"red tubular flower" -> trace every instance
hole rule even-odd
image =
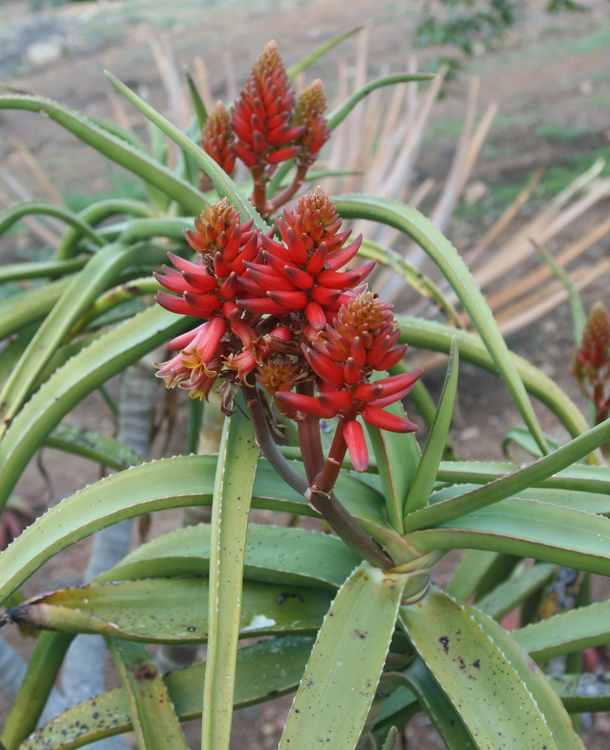
[[[307,167],[311,166],[317,158],[319,152],[330,136],[330,132],[324,115],[327,105],[326,97],[322,82],[318,79],[308,86],[300,95],[297,101],[294,122],[304,128],[299,140],[300,150],[298,157],[299,163]]]
[[[222,101],[218,101],[210,113],[202,134],[202,147],[222,168],[228,175],[232,175],[235,167],[235,160],[234,137],[231,124],[231,116]],[[202,189],[210,189],[211,183],[205,175],[202,180]]]
[[[383,408],[404,398],[421,375],[421,370],[383,378],[375,382],[368,382],[373,371],[386,369],[388,362],[396,363],[404,354],[406,347],[397,346],[398,333],[389,305],[383,303],[368,291],[349,300],[337,313],[331,325],[327,325],[322,331],[310,333],[310,341],[302,346],[305,359],[319,379],[319,395],[315,397],[286,391],[276,392],[276,398],[281,405],[295,412],[322,418],[340,417],[342,421],[341,429],[354,466],[358,470],[364,470],[368,463],[368,455],[363,431],[357,417],[361,415],[366,422],[379,428],[397,432],[414,432],[418,427],[405,417],[386,412]]]
[[[321,189],[317,189],[299,200],[294,211],[286,211],[276,224],[282,241],[262,236],[263,248],[256,263],[246,264],[248,269],[238,281],[251,298],[238,300],[244,308],[253,311],[267,311],[269,302],[265,303],[265,298],[273,303],[273,312],[282,311],[286,314],[303,310],[308,326],[320,331],[340,306],[342,295],[358,286],[374,268],[374,262],[367,262],[355,269],[343,272],[338,270],[356,256],[361,243],[361,236],[345,247],[349,232],[341,232],[341,221],[331,201]]]
[[[302,135],[303,127],[290,124],[294,107],[294,94],[276,44],[273,40],[266,45],[259,59],[252,69],[251,73],[235,105],[232,120],[233,129],[236,136],[235,152],[248,168],[257,168],[262,169],[269,164],[275,164],[289,159],[296,155],[299,150],[294,141]]]

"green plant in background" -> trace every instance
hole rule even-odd
[[[328,196],[316,187],[292,204],[325,142],[365,94],[378,87],[430,77],[404,74],[378,79],[326,116],[322,85],[316,81],[295,98],[290,80],[342,39],[336,39],[287,72],[274,44],[267,46],[232,109],[220,103],[209,116],[193,84],[193,125],[184,133],[113,76],[111,84],[151,122],[152,148],[113,124],[89,119],[45,98],[9,93],[0,96],[0,108],[41,112],[146,182],[149,201],[103,200],[76,213],[44,203],[21,204],[0,218],[3,231],[28,214],[51,214],[69,226],[50,261],[4,265],[0,279],[24,284],[2,310],[0,464],[1,499],[5,504],[28,463],[45,443],[93,459],[117,472],[82,489],[38,518],[0,554],[2,621],[41,630],[0,737],[6,750],[77,748],[133,729],[139,748],[188,747],[179,722],[202,716],[202,748],[228,749],[234,709],[297,691],[279,744],[281,749],[390,747],[417,712],[427,713],[448,748],[583,748],[569,714],[608,709],[607,683],[585,680],[577,670],[550,677],[544,667],[548,660],[610,642],[608,603],[582,600],[570,611],[508,632],[498,621],[539,595],[560,566],[602,575],[610,574],[610,474],[599,449],[610,441],[610,419],[602,418],[592,427],[565,394],[538,369],[510,352],[476,283],[454,246],[415,208],[369,195]],[[189,393],[191,415],[188,454],[144,461],[149,443],[84,434],[61,422],[87,395],[161,346],[172,352],[157,372],[167,385]],[[376,221],[418,244],[440,270],[477,334],[411,316],[399,316],[363,285],[374,264],[350,265],[368,246],[344,230],[342,220]],[[457,395],[460,358],[502,376],[525,425],[509,437],[536,455],[532,463],[447,461],[447,440]],[[137,548],[80,588],[66,588],[25,598],[19,589],[45,562],[81,539],[148,512],[211,505],[211,522],[169,532]],[[40,721],[69,644],[80,633],[103,636],[122,686]],[[416,372],[406,371],[402,361],[406,346],[449,354],[445,385],[435,406]],[[162,676],[146,644],[194,644],[207,642],[207,659]],[[202,418],[198,400],[218,395],[225,415],[217,454],[193,453]],[[559,446],[543,433],[530,399],[542,399],[573,437]],[[444,591],[434,581],[435,565],[451,550],[467,550]],[[407,395],[426,423],[427,437],[421,447],[402,404]],[[249,512],[259,508],[292,515],[290,526],[253,523]],[[297,528],[300,517],[323,519],[328,533]],[[178,147],[179,157],[171,168],[163,134]],[[28,289],[27,282],[42,277],[54,280]],[[378,249],[376,262],[392,265]],[[144,309],[133,315],[134,297]],[[172,265],[158,270],[167,254]]]
[[[437,46],[447,47],[455,52],[441,56],[438,63],[448,68],[450,78],[454,77],[463,65],[464,58],[470,58],[476,53],[477,47],[488,50],[498,44],[509,29],[514,26],[525,3],[518,0],[426,0],[424,17],[415,30],[414,39],[416,46],[423,47]],[[589,9],[586,4],[570,0],[547,0],[545,8],[549,14],[564,12],[585,12]]]

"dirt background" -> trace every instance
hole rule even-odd
[[[0,4],[0,79],[19,89],[49,96],[92,115],[112,117],[114,113],[103,71],[105,67],[161,105],[166,101],[149,45],[151,32],[169,41],[184,67],[195,54],[202,55],[213,76],[212,93],[220,98],[227,93],[227,64],[241,82],[264,43],[271,37],[279,42],[287,64],[295,62],[328,37],[362,22],[370,27],[370,77],[403,68],[411,50],[409,40],[418,15],[419,3],[369,0],[310,2],[116,2],[108,0],[52,7],[52,3],[32,15],[32,3],[8,1]],[[448,232],[458,247],[466,246],[489,225],[537,166],[553,166],[574,177],[600,156],[610,155],[610,9],[606,0],[598,0],[589,13],[548,18],[539,2],[527,3],[518,24],[498,51],[477,56],[436,109],[419,164],[420,176],[440,178],[447,172],[460,127],[468,75],[479,75],[482,105],[497,100],[501,109],[470,181],[483,183],[486,193],[472,206],[461,205]],[[48,120],[27,113],[0,112],[0,170],[18,178],[23,189],[36,191],[36,183],[20,158],[17,143],[24,143],[41,162],[49,179],[72,206],[79,209],[94,197],[116,192],[134,196],[139,186]],[[520,420],[499,380],[464,364],[453,441],[460,457],[499,458],[502,435]],[[528,357],[552,376],[582,405],[582,400],[568,372],[572,349],[569,310],[565,306],[510,339],[511,349]],[[232,748],[261,750],[275,747],[288,700],[238,712]],[[95,465],[46,449],[43,460],[52,477],[53,502],[98,477]],[[81,543],[55,558],[28,583],[27,591],[36,592],[76,581],[86,562],[89,543]],[[100,397],[91,395],[68,420],[102,432],[112,425]],[[17,488],[18,494],[35,505],[47,502],[48,488],[34,465]],[[29,233],[12,234],[0,248],[2,261],[30,257],[36,245]],[[409,725],[410,746],[426,750],[443,745],[421,717]],[[595,717],[585,743],[590,750],[609,747],[610,718],[602,713]],[[336,85],[336,65],[341,55],[354,60],[353,43],[329,54],[326,64],[311,74],[323,77],[331,92]],[[585,303],[608,298],[608,278],[597,280],[585,293]],[[155,517],[153,535],[179,522],[176,513]],[[555,419],[536,404],[544,428],[561,438]],[[590,250],[591,262],[610,253],[607,239]],[[601,221],[608,213],[607,201],[590,215],[589,222]],[[433,373],[425,381],[437,393],[438,376]],[[597,583],[598,592],[608,594],[604,583]],[[421,68],[433,53],[421,57]],[[196,726],[190,732],[195,747]],[[7,639],[18,643],[13,631]]]

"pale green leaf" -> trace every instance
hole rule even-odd
[[[417,471],[404,502],[404,512],[405,518],[409,514],[426,507],[435,482],[438,468],[443,457],[453,416],[458,381],[459,367],[459,350],[453,341],[446,375],[435,418],[430,430]]]
[[[337,750],[352,750],[356,747],[366,720],[382,670],[394,629],[403,586],[399,576],[392,577],[365,563],[352,574],[339,591],[321,628],[286,722],[278,750],[310,750],[314,747],[326,745]]]

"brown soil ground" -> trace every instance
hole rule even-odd
[[[21,50],[0,57],[0,76],[19,89],[44,94],[93,115],[114,116],[103,69],[109,69],[132,86],[148,91],[153,103],[164,104],[165,99],[147,39],[152,31],[163,35],[173,47],[181,64],[187,65],[194,54],[202,55],[214,79],[211,92],[220,98],[227,90],[227,49],[230,53],[236,79],[241,81],[263,44],[271,37],[278,40],[289,65],[329,36],[361,22],[370,25],[370,76],[403,67],[409,51],[408,42],[415,18],[415,3],[354,0],[348,6],[339,0],[227,4],[178,2],[168,5],[157,1],[80,3],[45,12],[43,29],[26,25],[42,19],[27,16],[28,3],[8,0],[0,9],[0,35],[26,32],[24,44],[60,37],[64,55],[46,64],[32,65]],[[550,21],[535,2],[528,4],[527,18],[509,38],[503,51],[478,57],[470,67],[480,76],[482,104],[498,100],[501,112],[472,178],[483,181],[491,191],[523,182],[537,166],[563,163],[568,156],[583,156],[610,143],[610,74],[609,70],[610,26],[607,1],[599,0],[590,13]],[[116,184],[117,172],[110,172],[101,158],[49,121],[30,114],[0,112],[0,157],[3,169],[18,177],[29,191],[37,184],[18,156],[16,141],[24,143],[44,166],[47,176],[66,196],[88,196],[103,193]],[[499,458],[501,440],[507,429],[519,422],[506,390],[497,378],[464,364],[453,438],[456,451],[461,457]],[[569,373],[572,343],[569,310],[565,307],[510,339],[512,348],[546,370],[582,404]],[[442,177],[447,171],[466,90],[464,79],[453,86],[433,116],[433,136],[420,161],[422,176]],[[241,710],[235,720],[234,750],[274,748],[290,700],[283,699],[264,706]],[[88,462],[48,450],[43,459],[52,476],[54,501],[97,479],[97,469]],[[89,543],[83,542],[55,558],[27,584],[31,593],[75,582],[86,563]],[[455,219],[450,234],[459,247],[468,245],[498,214],[491,208],[475,217]],[[100,397],[92,395],[69,420],[103,432],[111,427]],[[47,502],[45,484],[35,466],[29,469],[18,488],[18,494],[33,503]],[[409,728],[410,747],[426,750],[443,746],[421,717]],[[599,714],[586,738],[587,749],[594,750],[609,747],[610,716]],[[18,257],[31,246],[30,238],[19,237],[8,241],[2,259]],[[326,65],[315,73],[331,79],[341,54],[353,59],[353,46],[330,54]],[[607,278],[596,281],[585,294],[586,303],[608,297]],[[178,523],[177,512],[153,519],[153,535]],[[555,418],[536,406],[544,428],[557,435]],[[609,253],[607,241],[592,250],[592,260]],[[581,131],[571,138],[549,138],[549,127],[560,133]],[[426,383],[438,393],[440,375],[431,374]],[[596,221],[607,215],[607,202],[589,220]],[[598,594],[608,596],[606,581],[597,581]],[[198,740],[195,723],[189,729],[194,748]],[[17,644],[16,632],[5,636]]]

